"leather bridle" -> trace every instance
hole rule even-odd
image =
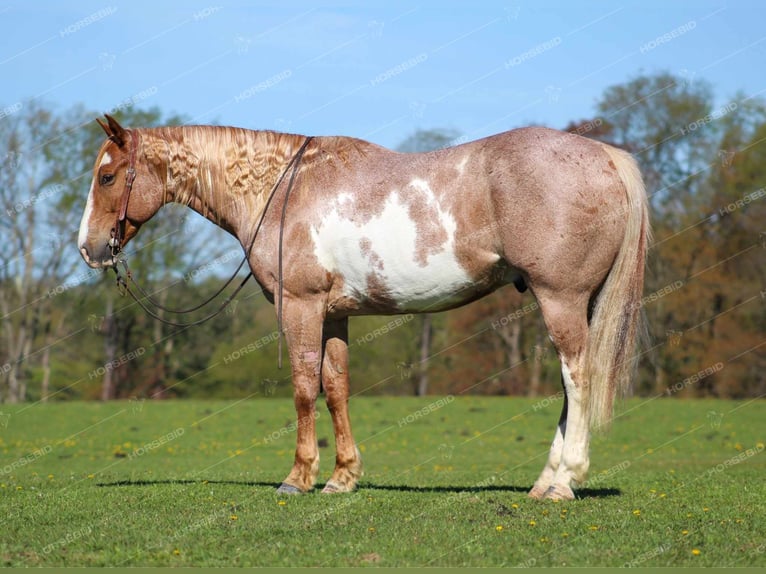
[[[119,211],[114,226],[111,231],[111,238],[109,243],[113,260],[121,251],[125,233],[125,222],[127,218],[127,210],[134,181],[136,177],[136,168],[135,170],[138,143],[138,139],[133,130],[126,130],[130,137],[129,163],[126,174],[125,188],[121,199]]]

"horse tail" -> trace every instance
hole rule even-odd
[[[585,380],[589,381],[588,408],[591,429],[608,428],[612,417],[614,398],[618,392],[622,397],[628,393],[637,364],[637,344],[646,334],[645,319],[641,303],[647,247],[651,237],[647,198],[640,171],[636,162],[629,153],[604,144],[605,150],[614,164],[625,189],[627,201],[625,234],[619,251],[594,303],[590,320],[585,365]]]

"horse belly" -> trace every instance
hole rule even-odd
[[[456,224],[451,215],[435,205],[427,221],[413,221],[409,207],[392,192],[378,214],[361,221],[349,211],[337,208],[329,211],[311,231],[315,254],[320,264],[335,277],[339,297],[345,298],[360,312],[383,312],[393,313],[437,311],[454,307],[476,296],[471,290],[473,279],[458,261],[455,238]]]

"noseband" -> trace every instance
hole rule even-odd
[[[136,177],[136,171],[135,167],[138,144],[138,139],[133,130],[127,130],[130,136],[129,164],[126,173],[125,188],[121,200],[120,207],[115,224],[111,231],[111,238],[109,242],[111,249],[112,258],[116,258],[120,252],[125,238],[125,222],[127,218],[127,210],[134,181]]]

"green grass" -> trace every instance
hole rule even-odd
[[[370,398],[352,400],[352,419],[367,471],[358,491],[349,495],[280,497],[273,490],[292,466],[294,432],[278,432],[295,418],[290,400],[87,403],[2,406],[0,417],[0,504],[2,511],[0,558],[8,566],[476,566],[525,565],[758,566],[766,566],[765,402],[746,402],[634,399],[622,405],[611,433],[594,438],[591,450],[591,482],[579,491],[580,499],[565,503],[529,501],[525,495],[544,463],[561,402],[510,398],[458,398],[423,416],[413,415],[438,398]],[[318,423],[322,460],[320,483],[330,477],[334,456],[330,418],[321,404]]]

